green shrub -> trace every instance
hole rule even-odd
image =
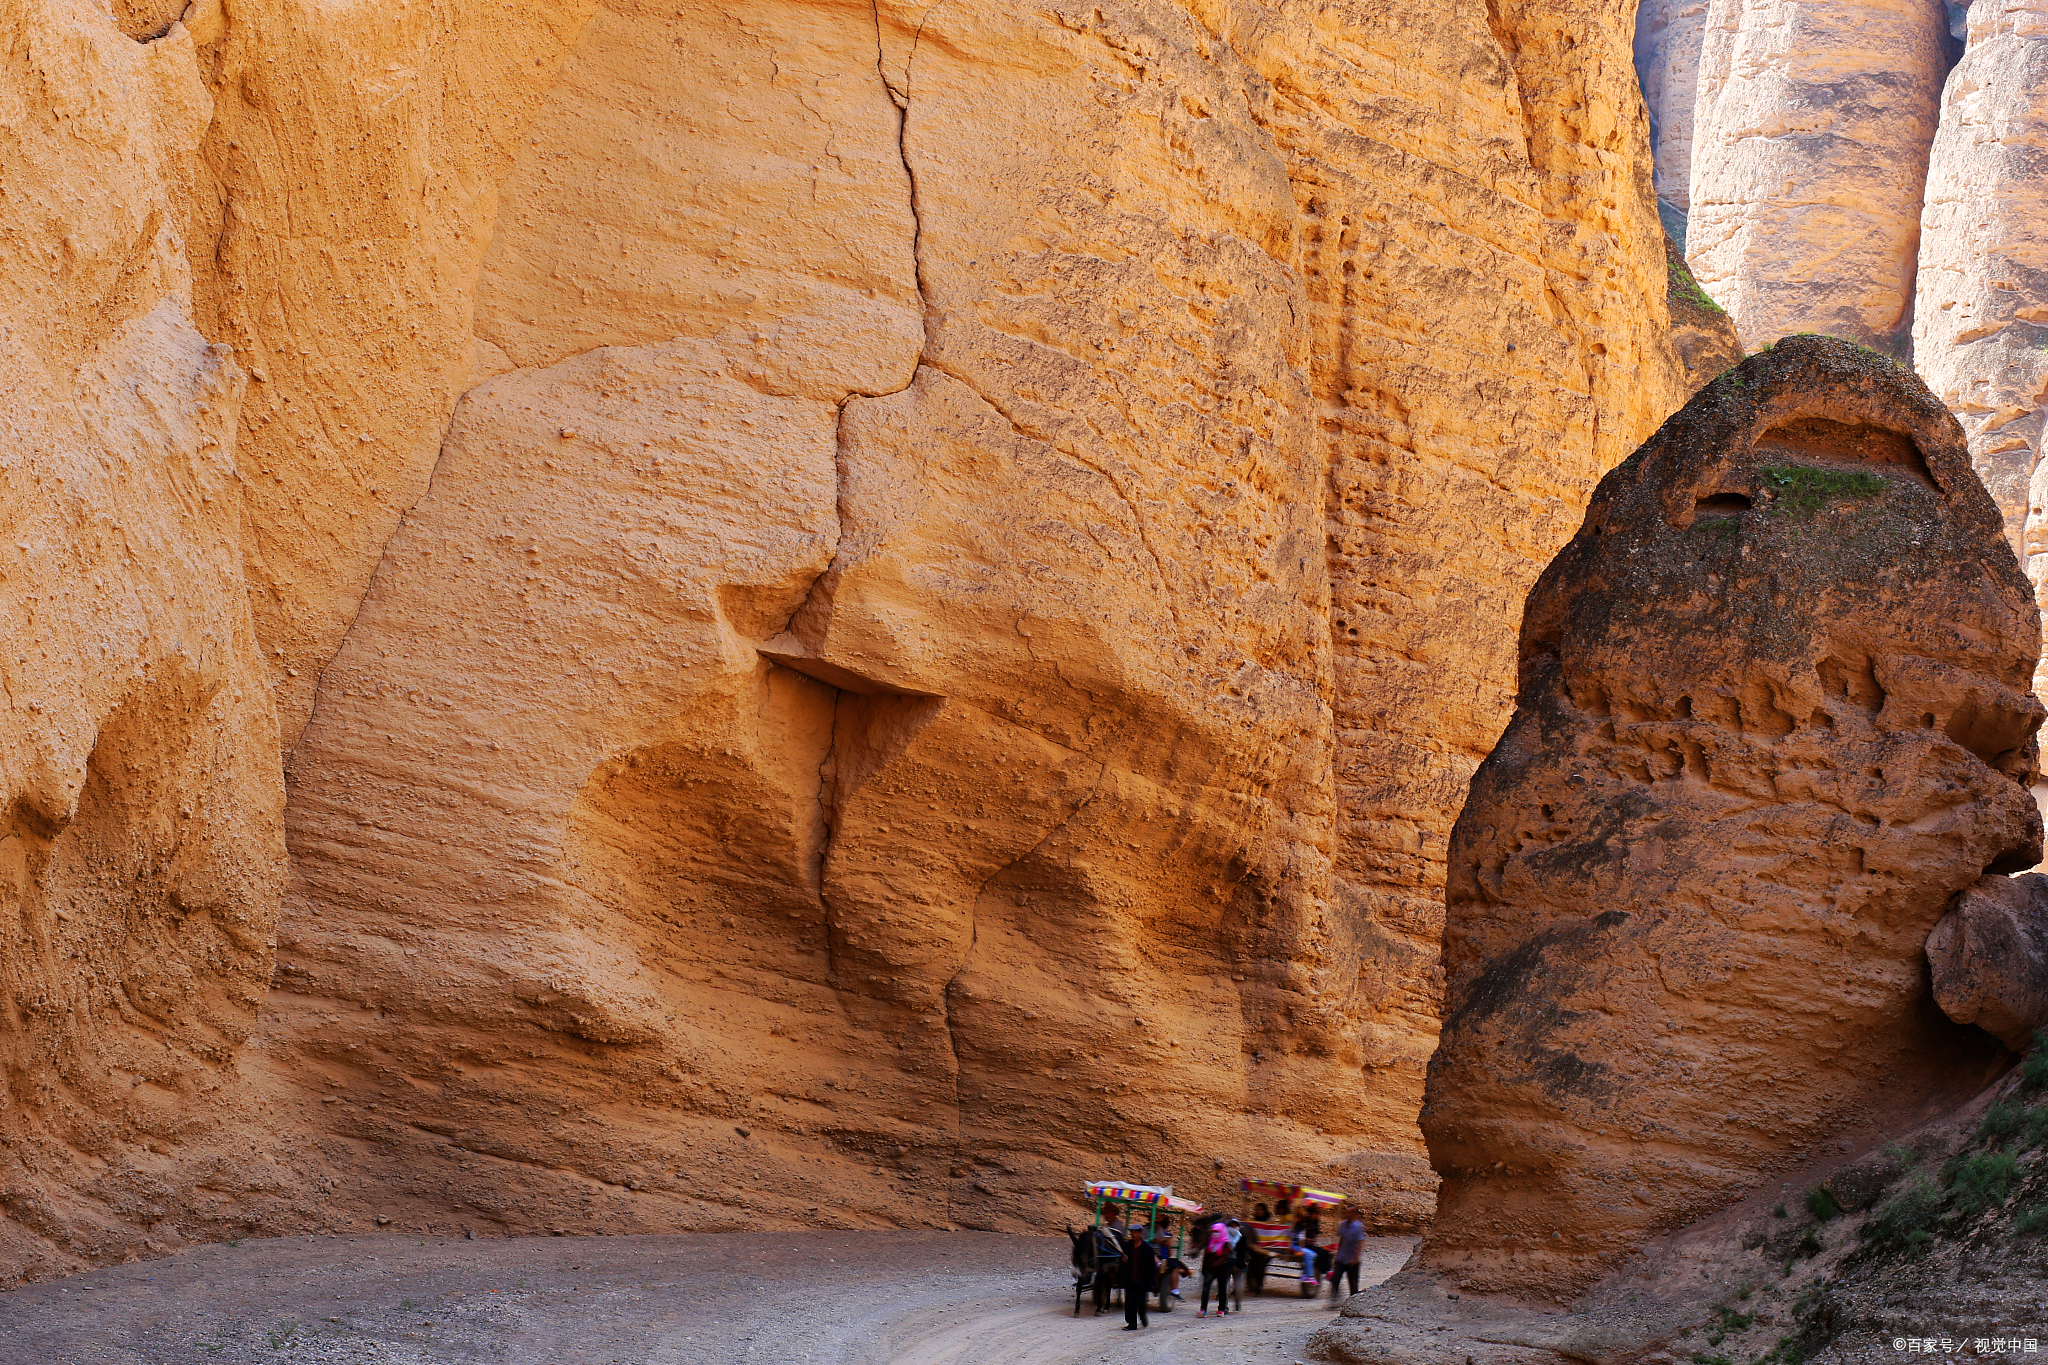
[[[1833,1219],[1843,1211],[1832,1192],[1823,1185],[1817,1184],[1808,1189],[1804,1198],[1806,1209],[1819,1221],[1824,1223]]]
[[[1979,1144],[2000,1142],[2019,1133],[2025,1121],[2026,1111],[2016,1102],[2000,1101],[1993,1104],[1987,1111],[1976,1132],[1974,1141]]]
[[[1667,260],[1669,294],[1715,314],[1721,314],[1725,311],[1706,293],[1686,266],[1674,260]]]
[[[2044,1138],[2048,1138],[2048,1103],[2038,1103],[2027,1110],[2025,1128],[2021,1145],[2028,1149],[2041,1145]]]
[[[1765,466],[1762,471],[1765,481],[1776,493],[1772,504],[1800,517],[1810,517],[1827,505],[1846,497],[1865,499],[1881,494],[1888,486],[1888,481],[1880,475],[1860,470],[1846,471],[1807,466]]]
[[[1808,1228],[1795,1249],[1795,1258],[1818,1256],[1825,1248],[1812,1228]]]
[[[1773,1208],[1772,1213],[1775,1218],[1782,1219],[1787,1218],[1787,1207],[1782,1203],[1777,1205]]]
[[[1931,1239],[1931,1229],[1940,1216],[1941,1196],[1926,1176],[1916,1176],[1908,1188],[1884,1204],[1863,1227],[1862,1236],[1883,1252],[1902,1252],[1916,1250]]]
[[[1718,1320],[1716,1324],[1721,1333],[1742,1332],[1754,1324],[1754,1315],[1740,1314],[1728,1305],[1716,1305],[1712,1310]]]
[[[2033,1034],[2033,1045],[2022,1066],[2022,1093],[2030,1093],[2048,1088],[2048,1029]]]
[[[1988,1208],[2002,1205],[2018,1175],[2018,1161],[2012,1154],[1986,1151],[1968,1154],[1952,1164],[1950,1180],[1951,1196],[1956,1211],[1965,1216],[1973,1216]]]

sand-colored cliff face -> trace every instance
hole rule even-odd
[[[1967,49],[1947,84],[1927,182],[1914,334],[1915,362],[1934,390],[1963,422],[1977,470],[1999,504],[2009,534],[2037,583],[2042,573],[2042,491],[2029,491],[2042,431],[2042,390],[2048,379],[2048,240],[2039,221],[2043,193],[2037,144],[2048,119],[2048,98],[2042,95],[2048,62],[2041,39],[2048,34],[2048,10],[2037,4],[1972,5]]]
[[[1947,63],[1945,11],[1931,0],[1848,6],[1789,0],[1710,0],[1697,78],[1687,259],[1703,286],[1733,315],[1744,346],[1752,349],[1797,331],[1832,334],[1902,355],[1912,314],[1921,196]]]
[[[317,3],[310,0],[200,0],[191,11],[189,71],[215,96],[191,213],[198,322],[209,337],[230,345],[253,381],[242,408],[237,449],[245,501],[244,555],[251,608],[274,679],[286,747],[306,721],[320,669],[333,657],[399,517],[423,492],[455,400],[476,378],[471,316],[473,283],[520,134],[593,6],[592,0],[543,0],[533,5]]]
[[[169,1209],[161,1177],[250,1034],[272,969],[271,937],[284,870],[276,720],[244,593],[240,549],[245,514],[233,442],[244,377],[228,347],[210,343],[195,325],[180,206],[193,181],[211,104],[182,29],[145,46],[118,32],[95,6],[22,0],[1,7],[0,113],[10,137],[0,207],[0,420],[6,432],[1,548],[0,773],[6,785],[0,868],[0,1259],[16,1272],[143,1250]]]
[[[199,9],[163,43],[212,111],[190,181],[149,191],[188,220],[200,331],[232,345],[252,381],[233,433],[248,603],[293,756],[247,747],[287,806],[293,873],[269,1015],[211,1143],[170,1149],[165,1198],[196,1209],[194,1151],[259,1149],[292,1178],[244,1176],[241,1209],[261,1225],[653,1229],[767,1220],[1041,1226],[1084,1174],[1141,1175],[1212,1194],[1247,1169],[1313,1175],[1353,1189],[1390,1225],[1426,1213],[1430,1186],[1413,1120],[1435,1024],[1443,842],[1467,777],[1506,719],[1521,595],[1576,522],[1589,486],[1681,397],[1624,7],[1578,3],[1473,8],[1135,3],[1041,12],[781,0],[660,7],[613,1],[522,10]]]

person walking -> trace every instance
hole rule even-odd
[[[1359,1293],[1360,1266],[1366,1230],[1355,1209],[1348,1209],[1346,1218],[1339,1226],[1335,1260],[1331,1276],[1331,1296],[1333,1300],[1339,1298],[1339,1284],[1348,1274],[1351,1294]]]
[[[1233,1251],[1227,1225],[1220,1220],[1212,1226],[1202,1255],[1202,1282],[1197,1317],[1206,1317],[1210,1288],[1215,1287],[1217,1295],[1217,1316],[1227,1315],[1229,1311],[1228,1295],[1233,1271]]]
[[[1122,1265],[1126,1324],[1122,1330],[1135,1330],[1149,1325],[1148,1300],[1156,1285],[1158,1261],[1157,1255],[1140,1230],[1134,1227],[1127,1234]]]
[[[1230,1281],[1232,1309],[1242,1312],[1242,1293],[1249,1253],[1255,1240],[1237,1217],[1231,1217],[1226,1220],[1230,1242]]]

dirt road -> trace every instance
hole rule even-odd
[[[198,1248],[167,1259],[104,1270],[0,1294],[0,1361],[8,1365],[496,1365],[1123,1365],[1293,1365],[1310,1333],[1330,1318],[1331,1302],[1276,1295],[1246,1301],[1243,1314],[1199,1320],[1191,1305],[1154,1318],[1145,1332],[1123,1333],[1121,1313],[1074,1318],[1065,1239],[958,1233],[827,1233],[467,1240],[399,1236],[291,1238]],[[1368,1245],[1365,1281],[1375,1284],[1398,1268],[1412,1244],[1408,1239],[1376,1239]]]

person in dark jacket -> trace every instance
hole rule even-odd
[[[1148,1297],[1156,1287],[1158,1261],[1157,1255],[1138,1229],[1133,1229],[1127,1234],[1122,1265],[1126,1326],[1121,1330],[1134,1330],[1149,1325],[1147,1310]]]

